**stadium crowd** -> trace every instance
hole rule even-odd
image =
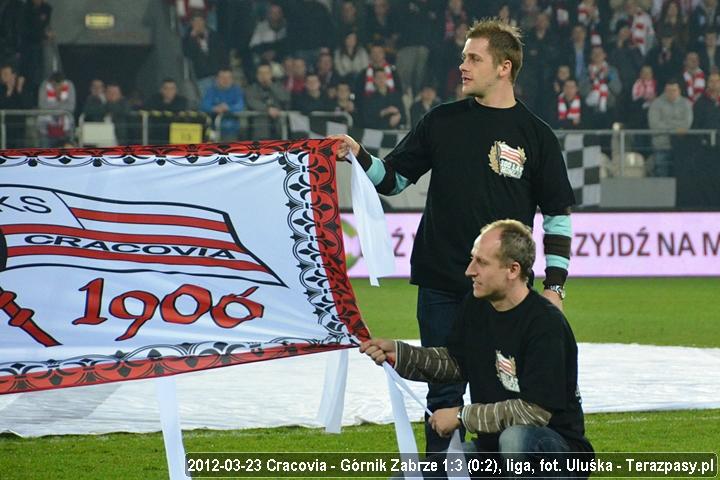
[[[265,113],[270,121],[255,130],[253,138],[270,138],[278,134],[276,122],[282,111],[319,112],[345,112],[357,127],[400,130],[411,126],[434,105],[459,98],[460,77],[458,68],[468,26],[477,18],[496,16],[522,29],[525,47],[523,68],[516,86],[517,96],[556,129],[606,129],[618,122],[629,128],[720,129],[720,8],[717,0],[217,0],[166,0],[178,18],[178,31],[200,101],[193,102],[179,94],[186,82],[167,78],[152,98],[127,97],[116,79],[106,79],[99,71],[87,95],[76,91],[72,80],[59,72],[43,75],[42,44],[54,38],[50,26],[52,7],[44,0],[1,0],[0,5],[0,109],[34,108],[67,110],[88,120],[111,119],[119,124],[131,110],[200,110],[211,116],[222,114],[221,137],[226,140],[238,137],[238,121],[228,113],[250,111]],[[48,115],[37,122],[43,146],[60,145],[72,136],[73,117]],[[17,131],[8,132],[9,140],[20,138]]]

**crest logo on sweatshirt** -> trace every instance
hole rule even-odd
[[[522,147],[513,148],[503,141],[496,141],[491,148],[489,154],[489,164],[494,172],[501,176],[520,179],[524,170],[524,165],[526,161],[526,155]]]
[[[514,357],[506,357],[498,350],[496,350],[496,365],[497,375],[505,389],[514,392],[520,392],[519,382],[517,377],[516,364]]]

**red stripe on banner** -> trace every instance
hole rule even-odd
[[[79,367],[36,370],[20,375],[0,375],[0,395],[6,394],[84,386],[139,379],[154,378],[248,363],[357,347],[357,345],[324,345],[295,343],[287,345],[253,349],[254,351],[221,355],[217,354],[188,357],[171,356],[152,359],[142,359],[122,361],[115,363],[100,363]]]
[[[163,244],[193,246],[231,250],[242,254],[248,252],[234,243],[220,240],[172,235],[152,235],[128,234],[80,229],[81,228],[51,225],[31,224],[2,225],[2,230],[5,235],[20,234],[49,234],[75,236],[95,240],[115,242],[126,242],[148,244]]]
[[[25,247],[8,247],[7,252],[7,258],[31,255],[47,255],[81,257],[102,260],[114,260],[141,263],[154,263],[172,265],[181,265],[222,267],[242,271],[257,271],[269,273],[264,267],[258,264],[241,260],[227,260],[203,257],[188,257],[126,253],[86,250],[78,248],[57,246],[27,246]]]
[[[132,214],[109,212],[105,212],[75,208],[69,208],[76,217],[84,219],[116,223],[145,224],[168,225],[192,227],[201,228],[223,232],[228,232],[227,225],[223,222],[199,218],[175,215],[149,214]]]

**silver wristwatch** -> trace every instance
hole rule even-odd
[[[561,285],[550,285],[545,287],[546,290],[550,290],[556,293],[557,293],[561,300],[564,300],[566,296],[566,292],[563,286]]]
[[[464,406],[465,405],[461,406],[460,407],[457,413],[457,418],[462,426],[463,424],[464,426],[463,420],[463,416],[462,418]]]

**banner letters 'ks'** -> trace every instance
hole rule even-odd
[[[0,394],[68,387],[161,376],[251,362],[352,347],[368,337],[347,276],[335,180],[335,162],[332,140],[172,146],[0,151]]]

